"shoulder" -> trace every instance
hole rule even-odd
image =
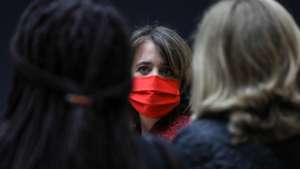
[[[176,149],[168,142],[162,139],[149,134],[142,137],[138,139],[139,144],[139,148],[142,159],[146,165],[145,169],[152,169],[150,168],[161,169],[179,169],[183,168],[183,164],[180,162],[182,161],[180,158],[179,151]]]
[[[235,169],[247,169],[254,168],[258,169],[262,168],[267,169],[277,169],[279,165],[277,164],[275,159],[272,154],[272,151],[263,145],[257,144],[249,144],[233,145],[230,140],[230,135],[226,127],[226,121],[207,119],[202,119],[193,122],[193,123],[181,131],[174,140],[174,143],[180,151],[185,162],[189,169],[194,169],[198,168],[205,169],[212,168]]]
[[[180,132],[175,138],[173,142],[181,153],[182,157],[189,167],[194,166],[199,166],[203,167],[207,165],[213,161],[214,155],[219,153],[223,151],[223,150],[227,144],[228,140],[228,134],[224,123],[220,121],[202,119],[204,120],[200,120],[194,121]]]
[[[227,142],[229,138],[229,134],[226,128],[226,122],[218,120],[202,119],[204,120],[200,120],[194,121],[189,125],[183,129],[178,134],[174,141],[175,142],[179,142],[179,143],[187,141],[190,142],[208,142],[212,144],[216,142]]]

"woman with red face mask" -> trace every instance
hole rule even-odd
[[[133,32],[132,41],[133,55],[134,59],[132,68],[133,76],[133,89],[129,97],[129,101],[136,113],[135,128],[142,133],[148,132],[159,135],[171,141],[179,130],[188,124],[190,120],[189,113],[189,108],[187,91],[189,91],[190,77],[191,50],[184,40],[174,31],[168,28],[161,26],[146,26]]]

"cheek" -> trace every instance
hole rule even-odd
[[[134,77],[141,76],[141,74],[139,72],[133,71],[132,76]]]

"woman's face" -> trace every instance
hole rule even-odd
[[[174,78],[174,73],[166,62],[161,56],[156,46],[151,40],[146,40],[148,41],[143,42],[137,49],[134,55],[133,68],[132,67],[133,75],[134,77],[139,76],[158,76],[175,79]]]

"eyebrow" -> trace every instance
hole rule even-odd
[[[147,61],[144,61],[140,62],[134,66],[147,65],[152,65],[152,63]]]

